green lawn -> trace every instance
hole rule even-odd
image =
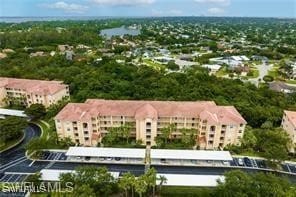
[[[291,84],[296,84],[296,80],[287,80],[286,83]]]
[[[7,149],[9,147],[14,145],[15,144],[16,144],[23,138],[24,134],[23,132],[22,135],[15,139],[7,142],[3,143],[0,144],[0,151]]]
[[[226,67],[224,65],[216,74],[217,77],[222,77],[228,74],[230,73],[228,72]]]
[[[146,59],[142,61],[144,62],[142,63],[144,63],[148,66],[152,67],[154,69],[158,70],[162,70],[166,69],[165,65],[164,65],[157,63],[154,62],[150,60]]]
[[[251,76],[248,76],[247,74],[247,78],[250,79],[259,77],[259,70],[255,68],[251,68],[250,71]]]
[[[42,131],[41,138],[48,139],[50,135],[51,128],[50,127],[49,128],[47,124],[42,121],[37,121],[32,123],[39,125],[37,126],[41,126],[40,127]]]

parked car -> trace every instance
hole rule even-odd
[[[244,164],[243,159],[241,158],[238,159],[238,164],[239,166],[243,166]]]
[[[108,161],[112,161],[114,159],[111,157],[107,157],[106,160]]]
[[[117,161],[120,161],[122,159],[119,157],[115,157],[116,162]]]
[[[85,160],[88,161],[92,158],[90,157],[85,157]]]
[[[101,161],[104,161],[105,159],[105,157],[99,157],[100,162]]]
[[[246,166],[251,167],[253,166],[251,161],[248,157],[244,157],[244,164],[245,162]]]

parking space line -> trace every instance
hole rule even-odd
[[[26,158],[26,156],[22,156],[24,157],[21,157],[15,160],[0,166],[0,170],[3,170],[1,169],[7,167],[5,166],[9,166],[9,165],[14,163],[25,158]]]
[[[18,176],[14,181],[14,182],[18,182],[20,179],[22,175],[18,175]]]
[[[10,176],[10,177],[5,181],[8,182],[16,175],[14,174]]]
[[[3,181],[8,175],[6,173],[0,180],[1,181]]]
[[[31,167],[35,161],[34,159],[29,165],[29,167]]]
[[[288,164],[284,164],[287,166],[289,172],[291,173],[291,170]]]

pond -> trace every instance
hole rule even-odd
[[[100,35],[103,36],[108,37],[106,38],[111,38],[113,36],[117,36],[130,35],[135,36],[140,34],[140,30],[139,29],[135,29],[127,28],[124,26],[117,28],[105,29],[101,30]]]

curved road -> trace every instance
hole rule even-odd
[[[41,131],[39,127],[33,124],[29,124],[29,125],[25,130],[25,137],[23,141],[20,144],[13,148],[3,152],[0,155],[0,171],[10,164],[26,159],[25,154],[25,144],[27,144],[31,139],[35,137],[39,137],[41,133]]]

